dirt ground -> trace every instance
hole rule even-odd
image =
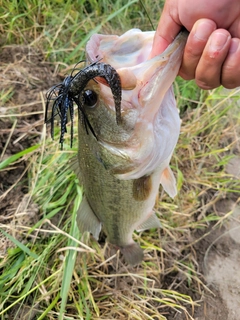
[[[209,230],[210,234],[196,246],[196,250],[200,253],[198,258],[201,263],[202,271],[205,277],[208,288],[210,289],[212,293],[205,292],[203,307],[196,311],[195,320],[215,320],[219,319],[234,320],[239,320],[240,300],[240,271],[239,267],[240,263],[240,253],[239,249],[240,237],[240,206],[236,204],[233,200],[226,199],[217,203],[217,210],[224,214],[233,211],[233,213],[227,225],[222,228],[213,230]],[[240,160],[238,157],[238,169],[240,165]]]
[[[29,47],[17,46],[9,46],[1,50],[0,55],[0,77],[1,87],[9,91],[11,96],[10,101],[5,104],[0,105],[0,156],[2,161],[15,154],[39,142],[42,132],[44,107],[43,100],[43,92],[50,88],[53,83],[60,82],[53,74],[53,69],[48,63],[44,62],[42,54],[35,49]],[[27,181],[23,179],[27,177],[26,162],[20,161],[17,166],[8,170],[1,171],[0,174],[0,219],[5,219],[14,212],[24,196],[28,191]],[[6,191],[18,180],[25,181],[25,183],[21,183],[9,191],[6,198],[1,196]]]
[[[54,74],[52,66],[45,62],[41,53],[27,47],[17,47],[5,47],[0,54],[0,78],[5,88],[8,87],[10,91],[14,92],[9,103],[0,105],[0,153],[1,161],[18,152],[39,142],[41,135],[43,123],[43,93],[54,84],[58,83],[59,79]],[[240,207],[236,202],[236,195],[230,198],[222,200],[216,204],[216,209],[223,214],[233,211],[227,225],[221,228],[209,227],[208,231],[200,231],[195,235],[196,239],[203,238],[195,244],[198,262],[201,268],[200,272],[204,275],[209,291],[205,290],[200,298],[199,307],[195,308],[194,320],[240,320],[240,297],[240,253],[239,249],[240,239]],[[13,214],[28,192],[27,169],[27,163],[20,160],[16,166],[0,172],[0,223],[10,223]],[[229,173],[234,174],[236,179],[240,179],[240,157],[236,157],[230,160],[227,169]],[[181,320],[186,316],[175,313],[169,319]],[[14,106],[11,117],[7,116],[10,106]],[[17,186],[11,189],[12,185],[19,180]],[[4,253],[4,247],[0,251]]]

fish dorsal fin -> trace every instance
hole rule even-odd
[[[161,183],[164,189],[168,194],[169,196],[173,198],[176,196],[177,192],[176,184],[176,180],[174,176],[172,171],[168,165],[163,171],[160,179],[160,183]]]
[[[152,213],[149,218],[140,225],[138,226],[137,231],[142,231],[154,228],[160,228],[161,226],[161,225],[159,220],[155,214],[156,213]]]
[[[90,232],[96,240],[98,240],[100,231],[101,231],[101,223],[96,216],[90,206],[86,197],[87,196],[84,196],[78,210],[77,217],[77,221],[78,227],[80,231],[83,235],[84,232]]]

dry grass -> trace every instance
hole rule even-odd
[[[228,91],[221,88],[207,92],[202,92],[191,83],[186,84],[179,80],[174,84],[183,122],[179,142],[172,160],[172,167],[177,176],[178,196],[172,201],[160,189],[159,202],[156,209],[162,224],[162,230],[153,230],[134,235],[135,240],[145,249],[144,263],[136,267],[125,266],[119,252],[115,253],[105,242],[104,236],[97,242],[87,235],[81,239],[75,223],[75,214],[81,200],[81,191],[78,181],[69,166],[69,162],[76,152],[76,147],[70,150],[67,135],[63,151],[59,150],[58,138],[52,142],[43,124],[44,102],[44,94],[51,85],[59,81],[56,75],[56,70],[43,61],[45,56],[58,57],[64,54],[46,51],[39,61],[32,60],[34,53],[29,57],[30,48],[21,47],[21,59],[0,65],[2,79],[0,128],[2,146],[0,168],[1,204],[2,214],[0,218],[1,237],[0,266],[0,319],[86,319],[179,319],[194,319],[194,311],[201,303],[204,293],[208,291],[203,278],[199,253],[196,250],[196,245],[208,234],[203,232],[211,225],[223,225],[230,214],[222,215],[215,209],[215,204],[221,199],[230,197],[239,202],[239,181],[225,171],[228,161],[240,153],[239,90]],[[66,21],[70,24],[71,16],[67,14],[60,24],[53,27],[55,36],[49,37],[46,42],[51,43],[51,49],[60,47],[58,40],[64,25],[64,40],[67,32]],[[44,33],[36,29],[29,29],[37,34],[31,41],[38,44],[43,42]],[[14,32],[24,35],[24,40],[29,31],[26,25],[26,29]],[[90,21],[91,15],[87,15],[87,24],[96,23]],[[77,48],[75,44],[68,47],[74,52]],[[134,11],[130,13],[126,10],[124,15],[134,15]],[[109,23],[102,28],[113,28]],[[45,20],[45,32],[49,31]],[[150,11],[150,6],[146,3],[146,9]],[[46,73],[40,74],[44,66]],[[37,147],[30,147],[38,142]],[[13,28],[11,35],[14,41]],[[122,29],[130,27],[123,25]]]

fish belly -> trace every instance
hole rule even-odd
[[[80,178],[84,191],[84,198],[78,212],[78,225],[81,232],[89,231],[97,240],[102,224],[107,236],[107,241],[120,249],[129,263],[135,264],[141,261],[143,256],[142,249],[132,240],[132,234],[134,230],[142,230],[160,226],[158,219],[152,211],[154,206],[159,184],[160,177],[160,173],[158,172],[148,176],[133,180],[121,180],[117,178],[106,169],[91,144],[83,138],[85,134],[80,125],[79,132],[79,153],[78,158]],[[87,136],[89,141],[93,137]]]

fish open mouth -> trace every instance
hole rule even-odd
[[[153,40],[155,32],[142,32],[138,29],[132,29],[120,36],[95,34],[90,39],[86,46],[86,52],[87,60],[91,63],[98,59],[105,63],[110,64],[117,72],[121,80],[122,96],[122,111],[126,110],[133,107],[138,108],[143,117],[150,116],[152,121],[159,109],[159,106],[166,92],[170,87],[178,72],[181,63],[182,53],[186,42],[187,36],[187,32],[181,32],[167,49],[159,56],[151,58],[151,52]],[[105,82],[99,79],[99,83],[102,90],[102,96],[105,101],[107,106],[113,110],[113,104],[110,97],[110,91],[104,86]]]
[[[154,32],[142,32],[138,29],[133,29],[120,36],[97,35],[93,35],[87,44],[86,49],[87,59],[91,62],[100,57],[103,62],[109,64],[115,69],[121,78],[122,94],[121,112],[122,114],[122,127],[125,126],[128,138],[119,130],[119,140],[110,134],[113,127],[109,128],[109,133],[99,137],[99,142],[114,156],[118,156],[120,161],[126,162],[126,167],[121,166],[120,170],[114,169],[120,179],[136,179],[142,176],[150,173],[161,163],[166,163],[171,156],[177,142],[180,131],[180,119],[172,88],[172,83],[177,75],[182,60],[182,56],[187,37],[187,32],[181,32],[163,53],[151,59],[151,52]],[[114,102],[109,88],[101,81],[99,81],[100,92],[99,94],[105,106],[112,112],[114,112]]]

